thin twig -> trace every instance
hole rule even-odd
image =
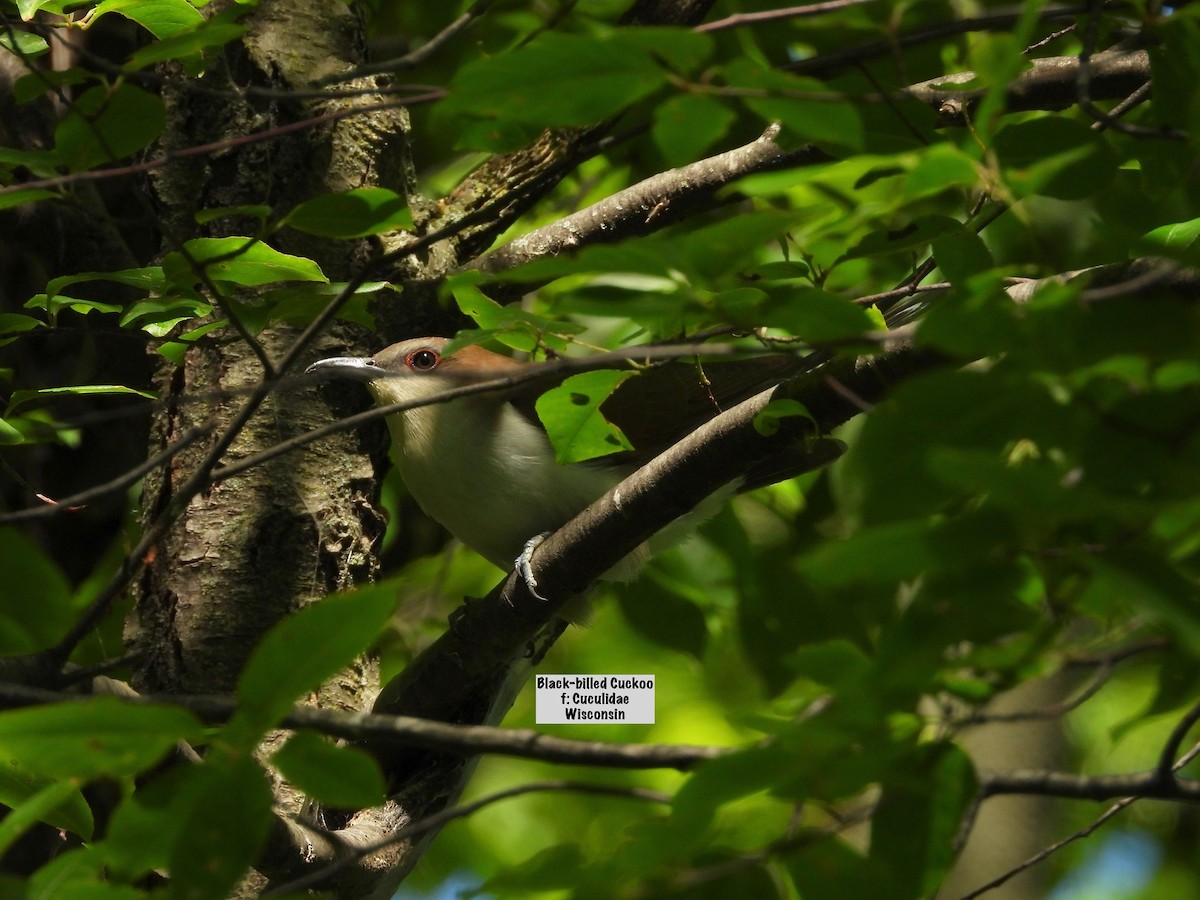
[[[709,32],[768,23],[795,18],[804,18],[841,10],[849,7],[879,2],[877,0],[828,0],[821,2],[787,8],[748,13],[734,14],[722,19],[696,26],[692,29],[697,32]]]
[[[173,457],[200,438],[212,432],[214,426],[210,423],[188,429],[173,443],[141,464],[109,481],[56,501],[57,505],[41,505],[11,512],[0,514],[0,525],[16,524],[60,514],[70,507],[85,506],[103,496],[125,490],[147,474],[169,461]]]
[[[961,896],[958,900],[971,900],[1001,886],[1014,877],[1040,863],[1071,843],[1089,836],[1133,803],[1148,796],[1159,796],[1165,799],[1200,799],[1200,784],[1192,781],[1183,782],[1173,779],[1169,782],[1173,792],[1169,794],[1143,794],[1136,796],[1126,796],[1117,801],[1092,822],[1083,828],[1052,844],[978,888]],[[1030,793],[1042,796],[1069,796],[1080,799],[1104,799],[1099,797],[1078,793],[1068,794],[1037,789],[1012,790],[1011,793]],[[1193,747],[1171,767],[1176,772],[1200,755],[1200,743]],[[1158,771],[1140,777],[1144,788],[1163,788]],[[1062,776],[1079,782],[1084,776]],[[1184,793],[1187,787],[1197,788],[1188,795]],[[1046,773],[1034,773],[1042,776]],[[1013,776],[1001,776],[1007,779]]]
[[[415,67],[424,62],[485,13],[496,0],[477,0],[472,5],[450,24],[419,47],[403,56],[360,65],[347,72],[328,76],[315,82],[318,88],[376,74],[393,72]]]
[[[339,110],[244,135],[176,150],[170,150],[155,158],[123,166],[97,170],[85,170],[51,178],[20,182],[0,188],[0,196],[23,191],[64,187],[82,181],[93,181],[144,173],[167,165],[175,160],[214,153],[236,147],[276,138],[319,125],[335,122],[354,116],[430,102],[444,97],[444,90],[437,90],[395,101]]]

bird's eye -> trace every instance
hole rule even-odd
[[[408,354],[406,358],[406,365],[410,368],[417,371],[428,371],[437,367],[440,362],[440,355],[434,350],[427,348],[422,348]]]

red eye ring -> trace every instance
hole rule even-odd
[[[416,371],[429,371],[434,369],[440,364],[441,358],[438,352],[430,348],[421,348],[408,353],[404,361],[407,367]]]

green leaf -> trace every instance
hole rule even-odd
[[[709,60],[716,45],[712,36],[683,27],[626,26],[609,36],[610,40],[638,47],[665,63],[678,73],[694,72],[700,70]]]
[[[248,733],[239,732],[234,739],[247,738],[251,744],[264,731],[276,724],[305,693],[314,690],[368,649],[392,614],[396,601],[394,595],[367,593],[363,596],[350,593],[328,597],[305,607],[282,621],[268,632],[247,663],[238,685],[239,710],[237,718]]]
[[[951,282],[957,285],[965,282],[973,276],[993,268],[994,261],[989,250],[979,235],[966,228],[954,232],[948,232],[934,239],[932,249],[938,266]]]
[[[140,48],[131,55],[126,65],[128,69],[137,70],[166,61],[184,59],[215,47],[220,47],[239,38],[245,32],[246,26],[225,21],[219,22],[207,22],[191,31],[184,31]]]
[[[926,897],[936,893],[955,857],[954,840],[965,812],[975,795],[977,786],[970,758],[953,744],[920,746],[886,781],[872,823],[870,856],[886,866],[890,874],[893,897]]]
[[[746,271],[746,276],[752,279],[773,282],[782,282],[798,280],[811,282],[813,275],[811,267],[802,261],[775,261],[756,266]]]
[[[0,32],[0,52],[10,54],[19,58],[35,58],[49,51],[49,46],[45,39],[39,35],[28,32],[10,29]]]
[[[790,399],[777,399],[769,402],[755,417],[753,425],[758,433],[765,436],[771,436],[778,432],[781,419],[800,416],[817,424],[807,409],[801,402]]]
[[[475,896],[524,896],[556,889],[564,889],[572,886],[575,879],[572,873],[580,872],[585,861],[578,843],[560,844],[543,849],[519,863],[505,867],[498,873],[488,878],[479,888]]]
[[[709,637],[708,627],[703,611],[687,598],[687,588],[675,582],[657,566],[648,571],[634,584],[618,593],[621,611],[627,622],[640,634],[661,646],[687,654],[702,661]]]
[[[90,839],[94,825],[91,809],[80,792],[78,784],[70,781],[56,782],[29,773],[7,761],[0,761],[0,803],[14,810],[44,791],[53,784],[69,785],[74,791],[59,788],[62,798],[58,804],[47,808],[42,806],[37,812],[37,819],[58,828],[79,835],[85,839]]]
[[[73,171],[81,171],[124,158],[146,147],[160,135],[165,125],[165,112],[161,99],[127,82],[113,88],[101,85],[85,91],[70,107],[55,131],[55,148],[64,164]]]
[[[0,417],[0,446],[5,445],[12,445],[19,444],[24,442],[24,436],[21,430],[17,428]]]
[[[226,237],[222,238],[196,238],[185,243],[184,247],[187,252],[212,280],[246,286],[257,286],[286,281],[327,282],[328,280],[316,263],[309,259],[282,253],[255,239],[246,237]],[[187,259],[180,252],[171,252],[164,258],[163,269],[170,283],[191,287],[200,279]]]
[[[15,391],[11,396],[7,412],[11,413],[21,406],[49,397],[54,397],[60,395],[92,395],[129,394],[152,400],[157,398],[154,394],[120,385],[79,385]]]
[[[1080,603],[1102,609],[1128,608],[1131,603],[1136,609],[1153,614],[1170,626],[1172,635],[1194,655],[1200,654],[1200,595],[1193,578],[1180,572],[1178,568],[1144,546],[1135,545],[1132,549],[1110,551],[1103,559],[1087,560],[1092,576]]]
[[[926,149],[905,176],[903,192],[906,197],[917,198],[940,193],[950,188],[963,187],[972,187],[980,181],[979,163],[950,143],[938,143]]]
[[[79,791],[78,785],[70,781],[59,781],[46,784],[21,802],[18,806],[8,811],[4,819],[0,823],[0,854],[5,854],[25,832],[40,821],[44,821],[58,809],[78,795]]]
[[[465,116],[540,129],[556,126],[583,126],[603,121],[658,89],[664,82],[664,75],[649,52],[617,36],[591,36],[553,32],[545,33],[521,49],[472,62],[463,67],[451,82],[449,96],[436,107],[438,117]],[[479,149],[501,149],[517,136],[510,131],[489,147],[476,140]]]
[[[96,76],[81,68],[69,68],[61,71],[42,69],[35,73],[28,74],[18,78],[12,88],[13,98],[21,105],[43,96],[57,88],[69,87],[91,81]],[[0,159],[18,152],[8,148],[0,148]],[[31,170],[48,177],[53,172],[41,171],[30,165]],[[50,151],[41,151],[46,158],[53,157],[57,160],[57,155]],[[32,155],[37,155],[35,150]]]
[[[118,13],[138,23],[157,38],[167,38],[204,24],[204,18],[193,5],[185,0],[104,0],[92,9],[86,18],[89,24],[107,13]]]
[[[796,675],[802,676],[824,686],[837,689],[843,693],[848,693],[857,685],[866,681],[873,670],[871,661],[858,647],[846,640],[836,639],[822,643],[803,646],[788,655],[786,661],[789,669]]]
[[[1188,15],[1167,17],[1160,28],[1156,28],[1156,44],[1148,49],[1151,62],[1152,80],[1156,87],[1152,99],[1153,120],[1158,124],[1191,133],[1200,122],[1200,94],[1197,93],[1194,74],[1200,64],[1200,28],[1194,18]],[[1189,167],[1194,156],[1190,149],[1186,153]],[[1178,181],[1173,178],[1171,186],[1178,188]]]
[[[864,308],[848,299],[834,295],[818,288],[805,286],[795,287],[788,286],[770,289],[768,301],[759,312],[758,325],[785,329],[793,335],[814,343],[845,341],[877,329],[877,323]]]
[[[480,330],[463,334],[463,343],[477,343],[487,338],[494,338],[509,347],[525,352],[531,352],[545,344],[557,350],[564,350],[567,342],[559,336],[577,333],[583,330],[583,326],[530,313],[515,305],[501,305],[483,294],[475,284],[464,280],[450,282],[455,301],[461,311],[475,321]],[[458,347],[452,344],[447,346],[446,353],[452,352]]]
[[[1200,247],[1197,243],[1197,239],[1200,235],[1200,218],[1160,226],[1145,234],[1140,240],[1138,250],[1148,253],[1156,254],[1194,265],[1200,258]]]
[[[179,323],[209,315],[213,309],[211,305],[199,299],[183,298],[173,298],[167,299],[154,298],[131,304],[120,318],[119,323],[122,327],[135,326],[155,337],[164,337]]]
[[[179,741],[197,741],[201,735],[199,725],[191,714],[180,708],[168,706],[133,705],[113,697],[97,697],[87,700],[0,712],[0,756],[22,771],[53,778],[73,778],[84,781],[103,776],[119,777],[136,775],[162,759]]]
[[[19,14],[24,21],[30,21],[37,12],[41,10],[57,13],[62,13],[67,6],[73,5],[72,0],[15,0]]]
[[[1002,521],[991,515],[960,516],[946,524],[930,525],[923,521],[907,521],[865,529],[847,539],[825,543],[809,554],[800,566],[801,572],[815,583],[823,585],[846,585],[896,582],[942,568],[960,568],[976,562],[1006,545],[1013,538]]]
[[[300,204],[285,217],[282,223],[298,230],[317,235],[336,238],[354,238],[412,227],[412,218],[405,199],[394,192],[383,188],[372,187],[322,195]]]
[[[926,215],[917,217],[908,225],[886,231],[873,231],[867,235],[845,254],[845,259],[886,255],[917,250],[929,244],[938,237],[946,233],[961,232],[963,226],[956,220],[942,215]]]
[[[50,646],[70,624],[73,615],[70,605],[71,589],[66,577],[29,537],[12,527],[0,528],[0,569],[13,587],[7,595],[10,600],[0,606],[0,652],[5,656],[31,652]],[[15,444],[24,438],[18,430],[12,429],[16,434]],[[0,433],[0,443],[5,443],[4,436]]]
[[[102,845],[107,868],[132,881],[155,869],[166,869],[185,823],[200,795],[209,789],[210,779],[205,767],[177,767],[162,773],[140,786],[117,807],[108,826],[106,838]]]
[[[55,297],[67,287],[80,283],[96,281],[107,281],[129,286],[144,291],[159,291],[164,287],[165,281],[162,268],[157,266],[118,270],[110,272],[87,272],[53,278],[46,284],[46,294],[41,296]],[[26,307],[34,305],[31,300]]]
[[[0,445],[7,444],[59,443],[71,447],[78,447],[80,442],[80,429],[70,427],[58,422],[43,410],[35,410],[24,415],[9,418],[0,428]]]
[[[561,385],[546,392],[536,401],[536,410],[555,449],[556,460],[561,464],[569,464],[634,449],[619,428],[606,420],[601,411],[601,406],[618,386],[631,376],[633,372],[616,370],[599,370],[577,374],[566,379]]]
[[[859,897],[890,896],[897,900],[891,893],[890,873],[876,861],[865,856],[846,841],[818,841],[781,860],[801,897],[834,900],[838,897]]]
[[[273,798],[265,773],[250,756],[218,761],[204,767],[171,857],[171,897],[181,900],[210,900],[231,895],[232,890],[256,859],[271,827]]]
[[[670,164],[678,166],[695,161],[726,135],[736,116],[729,106],[708,95],[685,93],[671,98],[656,107],[654,112],[653,139]]]
[[[268,297],[271,302],[270,320],[287,322],[291,324],[307,325],[337,296],[346,288],[346,282],[334,282],[327,284],[307,284],[286,286],[273,289]],[[375,326],[375,318],[371,310],[379,302],[388,303],[387,298],[398,299],[398,294],[388,282],[369,282],[359,286],[353,297],[342,304],[337,315],[338,319],[354,322],[373,330]]]
[[[102,314],[118,313],[122,307],[117,304],[82,299],[64,295],[58,295],[36,294],[25,303],[25,308],[44,308],[52,326],[57,324],[57,316],[64,310],[70,310],[84,315],[94,312]]]
[[[761,92],[762,96],[746,96],[742,102],[767,122],[779,122],[790,138],[806,141],[817,141],[851,149],[861,148],[864,138],[864,130],[861,118],[851,103],[839,97],[824,84],[814,79],[796,77],[775,69],[762,66],[744,57],[729,64],[724,68],[730,86],[754,92]]]
[[[1037,194],[1064,199],[1082,199],[1100,191],[1112,180],[1117,168],[1117,157],[1104,136],[1078,122],[1059,116],[1048,116],[1037,119],[1006,125],[997,132],[992,146],[1003,168],[1006,182],[1018,197]]]
[[[16,336],[22,333],[46,327],[46,323],[32,317],[14,313],[0,313],[0,347],[16,339]]]
[[[31,316],[23,316],[19,313],[13,312],[0,312],[0,335],[15,335],[23,331],[31,331],[37,328],[46,328],[46,323]]]
[[[1031,64],[1024,54],[1023,44],[1018,42],[1012,34],[1001,33],[980,35],[978,40],[972,42],[969,55],[969,65],[979,82],[986,87],[1006,87],[1021,71],[1030,68]]]
[[[203,336],[215,330],[225,327],[228,323],[224,320],[208,323],[180,336],[179,339],[165,343],[158,348],[158,352],[164,357],[177,365],[181,364],[185,353],[190,345]]]
[[[100,845],[94,843],[60,852],[34,873],[25,883],[27,893],[22,896],[23,900],[114,900],[145,900],[145,894],[139,889],[126,884],[115,884],[105,866],[105,860]]]
[[[285,745],[274,754],[271,761],[288,782],[324,805],[341,808],[365,808],[380,805],[385,800],[386,786],[378,764],[373,757],[358,748],[338,746],[315,734],[300,732],[291,736]]]
[[[31,203],[39,200],[55,198],[59,196],[50,190],[42,189],[20,189],[16,187],[0,189],[0,210],[6,209],[26,203]]]
[[[673,801],[672,818],[692,834],[707,827],[718,807],[724,804],[773,787],[792,764],[788,750],[778,744],[767,746],[752,746],[707,762],[680,787]]]

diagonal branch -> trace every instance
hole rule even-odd
[[[1008,111],[1064,109],[1079,103],[1078,81],[1084,64],[1077,56],[1039,58],[1005,87],[1005,107]],[[1127,97],[1151,81],[1150,59],[1147,51],[1115,49],[1096,54],[1087,61],[1089,85],[1092,99],[1108,98],[1119,99]],[[907,86],[900,93],[935,109],[944,125],[966,125],[973,107],[987,95],[987,88],[956,87],[974,80],[974,72],[961,72]],[[1176,137],[1165,132],[1159,136]]]
[[[694,212],[696,207],[709,201],[717,190],[745,175],[829,161],[828,155],[814,147],[808,146],[795,151],[784,151],[775,142],[781,127],[772,124],[757,140],[738,148],[676,169],[657,174],[557,221],[521,236],[473,261],[468,267],[489,274],[496,274],[538,259],[557,256],[589,244],[607,243],[653,232]]]

